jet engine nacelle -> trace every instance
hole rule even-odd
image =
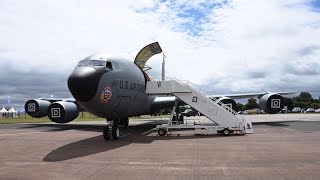
[[[216,101],[221,102],[226,105],[230,107],[231,106],[233,110],[237,112],[238,111],[238,107],[236,102],[232,99],[228,97],[222,97],[220,98]]]
[[[51,104],[48,109],[48,116],[51,121],[58,123],[66,123],[70,122],[76,118],[79,114],[79,110],[76,104],[72,102],[60,101],[59,101]]]
[[[39,118],[47,116],[48,107],[51,105],[51,102],[45,100],[37,99],[31,99],[33,100],[28,100],[25,104],[25,111],[28,115],[32,117]]]
[[[259,105],[261,109],[265,112],[270,114],[274,114],[277,113],[283,109],[284,105],[284,99],[281,95],[273,93],[270,93],[266,94],[259,99]]]

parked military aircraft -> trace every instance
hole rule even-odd
[[[108,123],[104,131],[104,138],[107,140],[111,138],[115,140],[119,138],[119,132],[118,125],[121,124],[127,126],[129,122],[129,117],[143,115],[150,115],[166,108],[172,108],[176,101],[176,97],[158,97],[145,94],[146,84],[150,79],[145,70],[147,60],[154,55],[162,52],[160,45],[156,42],[143,47],[137,55],[134,62],[118,58],[114,58],[99,54],[89,56],[79,62],[71,74],[68,79],[68,87],[74,98],[75,99],[44,98],[28,100],[25,104],[25,110],[29,116],[38,118],[48,116],[51,121],[58,123],[67,123],[72,121],[78,116],[80,111],[87,111],[97,116],[102,117],[107,119]],[[218,95],[209,97],[215,97],[225,104],[229,104],[233,108],[237,108],[234,98],[239,98],[258,97],[260,107],[267,113],[277,113],[283,108],[284,104],[282,95],[291,94],[286,92],[272,93],[266,91],[261,93],[256,93],[229,95]]]

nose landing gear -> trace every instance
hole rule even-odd
[[[105,126],[104,130],[103,131],[103,136],[106,141],[111,139],[114,140],[118,140],[120,135],[120,132],[118,126],[118,122],[117,120],[113,120],[109,122],[109,125]]]

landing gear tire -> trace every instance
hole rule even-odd
[[[180,115],[179,119],[179,123],[182,124],[184,124],[184,116],[182,115]]]
[[[159,136],[163,136],[167,133],[165,129],[159,129],[158,132]]]
[[[118,121],[116,120],[114,120],[111,124],[105,127],[104,128],[103,132],[103,136],[106,141],[111,139],[114,140],[118,140],[120,135],[120,132],[118,126]]]
[[[114,140],[118,140],[119,139],[120,133],[118,126],[118,122],[119,121],[115,120],[114,119],[113,124],[111,128],[111,133],[113,141]]]
[[[224,133],[222,134],[226,136],[230,135],[230,130],[226,128],[227,129],[224,129],[222,133]]]
[[[110,133],[109,126],[105,126],[107,127],[104,127],[103,134],[103,136],[106,141],[109,140],[110,140]]]

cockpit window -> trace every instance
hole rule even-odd
[[[78,64],[77,67],[86,66],[94,66],[105,67],[110,70],[113,70],[113,66],[111,62],[110,61],[100,60],[91,60],[83,59],[85,60],[81,60]]]
[[[90,60],[83,60],[79,62],[77,66],[79,67],[82,66],[87,66],[87,65],[89,61]]]
[[[90,66],[106,66],[106,61],[96,60],[90,60],[88,64]]]

